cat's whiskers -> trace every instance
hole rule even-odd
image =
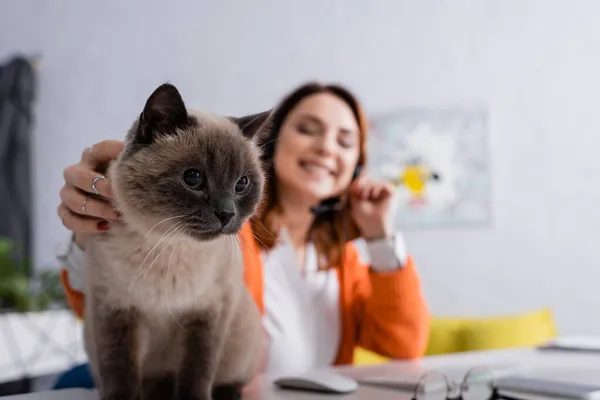
[[[182,330],[186,330],[177,320],[174,315],[170,306],[169,299],[169,292],[170,268],[173,255],[175,250],[178,246],[174,246],[173,250],[169,259],[167,266],[167,272],[165,282],[165,298],[167,306],[167,310],[175,322],[176,324],[180,326]],[[176,271],[177,275],[175,279],[176,290],[178,294],[178,274],[179,270],[177,267]],[[180,229],[183,230],[188,225],[186,224]],[[178,306],[180,306],[179,298],[178,300]],[[183,249],[183,247],[180,248]]]
[[[233,247],[229,249],[228,253],[230,254],[232,258],[236,256],[237,254],[237,257],[241,257],[243,258],[243,254],[242,251],[235,251],[241,248],[239,241],[236,241],[236,238],[230,235],[231,239],[230,243]],[[241,260],[236,259],[231,261],[233,265],[234,264],[239,262],[243,265],[243,259],[242,260]]]
[[[261,244],[262,244],[263,247],[267,248],[266,244],[260,240],[253,232],[252,234],[255,240],[259,242]]]
[[[173,241],[178,236],[174,236],[169,242],[169,243],[165,245],[159,253],[158,255],[154,256],[153,255],[153,260],[145,272],[147,274],[152,268],[152,267],[159,258],[162,253],[170,246]],[[186,224],[182,225],[184,226],[179,226],[176,230],[178,231],[177,233],[181,232],[188,225]],[[168,236],[169,236],[174,233],[175,233],[175,230],[167,235]],[[165,236],[161,241],[167,240]],[[157,245],[161,243],[159,241],[159,243]]]
[[[272,238],[276,238],[276,236],[267,229],[260,221],[261,220],[255,219],[254,222],[255,222],[263,228],[270,234]],[[263,244],[264,246],[264,243]]]
[[[236,240],[235,235],[227,235],[228,237],[228,239],[230,239],[232,243],[237,244],[237,246],[241,248],[241,246],[240,242]]]
[[[151,253],[155,251],[158,246],[167,238],[173,233],[183,224],[185,224],[185,221],[179,221],[172,226],[164,233],[163,234],[159,240],[154,246],[147,254],[140,265],[140,268],[146,260],[150,255]]]
[[[180,281],[179,280],[179,276],[180,268],[176,269],[176,296],[177,304],[180,305],[181,303],[180,296],[179,285]],[[183,252],[183,250],[180,251]],[[181,259],[181,254],[180,257]]]
[[[241,243],[243,243],[248,251],[252,252],[254,256],[255,255],[256,255],[254,251],[249,245],[243,237],[239,235],[232,235],[240,247],[240,248],[242,247]],[[241,240],[243,242],[240,242],[240,238]]]
[[[165,299],[167,304],[167,308],[172,317],[178,325],[182,326],[177,322],[172,313],[169,306],[168,295],[168,277],[170,269],[170,265],[172,261],[175,250],[179,247],[176,245],[174,245],[167,265],[167,277],[165,281],[166,282]],[[179,299],[177,299],[177,303],[179,307],[180,304]],[[180,238],[179,237],[178,242],[182,239]],[[177,286],[177,282],[176,280],[176,284]]]
[[[148,268],[144,271],[142,273],[142,277],[140,277],[140,279],[149,274],[152,270],[153,266],[160,256],[165,250],[171,246],[174,240],[178,239],[177,234],[170,239],[170,240],[168,244],[164,245],[162,249],[159,253],[159,254],[154,257],[152,262]],[[155,277],[152,281],[153,292],[154,291],[155,292],[157,278]],[[185,229],[185,225],[179,228],[178,229],[178,233]],[[171,232],[174,233],[176,232]]]
[[[179,276],[180,268],[177,268],[176,271],[176,290],[177,302],[179,305],[181,304],[179,288]],[[189,238],[191,238],[191,235],[189,233],[185,232],[184,231],[184,235],[185,235]],[[181,252],[183,253],[183,248],[181,248]],[[182,257],[181,255],[180,258]]]
[[[130,283],[128,293],[130,307],[131,305],[131,292],[134,284],[143,276],[143,272],[142,267],[147,259],[153,252],[162,242],[167,237],[172,233],[176,231],[179,226],[185,222],[178,221],[166,231],[156,245],[149,251],[136,270],[132,279]]]
[[[149,251],[144,259],[140,264],[136,270],[136,272],[134,274],[134,281],[137,276],[137,275],[142,273],[144,271],[140,272],[142,266],[150,254],[152,254],[152,253],[156,247],[156,245],[154,248]],[[169,228],[163,235],[163,237],[167,234],[172,230],[176,229],[177,227],[181,222],[182,221],[178,222]]]
[[[183,218],[187,216],[185,214],[181,214],[181,215],[174,216],[166,218],[162,220],[157,223],[147,232],[146,233],[138,245],[137,249],[138,251],[144,241],[152,231],[154,229],[159,225],[167,221],[177,218]]]

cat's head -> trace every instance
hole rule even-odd
[[[262,197],[264,180],[255,139],[260,131],[265,130],[268,123],[269,112],[246,116],[241,118],[220,116],[188,110],[178,90],[172,84],[164,84],[157,88],[148,99],[141,114],[127,135],[125,149],[112,169],[114,190],[125,221],[141,230],[176,236],[183,234],[202,240],[212,239],[222,234],[235,234],[255,211]]]

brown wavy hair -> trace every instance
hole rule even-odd
[[[268,250],[274,248],[279,236],[279,230],[277,220],[280,210],[277,200],[277,185],[273,162],[279,132],[286,118],[299,102],[311,95],[322,93],[330,93],[342,100],[351,108],[359,128],[359,156],[356,167],[363,167],[366,162],[366,141],[368,130],[368,123],[361,106],[356,98],[349,90],[337,85],[326,85],[314,82],[309,82],[299,87],[284,98],[276,108],[271,112],[269,134],[260,139],[259,144],[262,151],[261,158],[265,169],[266,183],[263,201],[258,211],[250,221],[253,233],[261,247]],[[323,269],[340,266],[343,262],[343,255],[346,242],[355,239],[359,236],[359,231],[350,214],[350,207],[348,199],[349,188],[339,197],[343,206],[340,210],[317,216],[310,229],[307,239],[311,240],[315,246],[318,255],[319,267]]]

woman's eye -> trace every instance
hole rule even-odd
[[[182,179],[185,185],[189,188],[195,190],[201,189],[204,185],[204,178],[200,171],[196,169],[186,169],[183,174]]]
[[[314,130],[304,125],[299,125],[297,128],[297,129],[300,133],[307,134],[312,134]]]
[[[343,138],[339,140],[340,146],[341,146],[345,148],[350,148],[354,146],[354,140],[352,139],[347,138]]]
[[[248,176],[242,176],[237,182],[235,186],[235,190],[236,194],[238,194],[242,193],[248,189],[250,183],[248,178],[246,177]]]
[[[350,148],[354,146],[354,141],[350,139],[341,139],[339,142],[342,147],[346,148]]]

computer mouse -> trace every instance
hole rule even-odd
[[[358,383],[351,378],[342,375],[333,371],[314,370],[303,374],[282,376],[274,380],[275,385],[283,389],[311,391],[329,393],[347,394],[358,390]]]

